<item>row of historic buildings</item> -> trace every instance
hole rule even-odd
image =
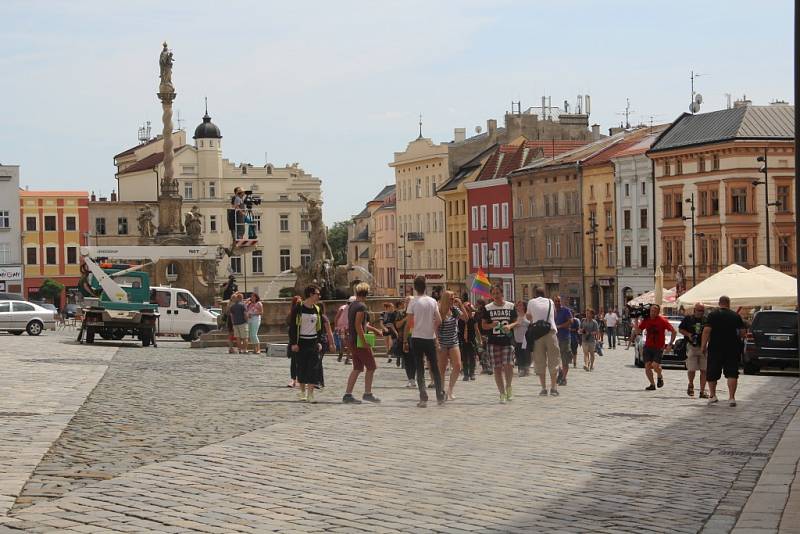
[[[767,263],[788,273],[796,274],[794,243],[794,134],[793,107],[783,104],[755,106],[739,101],[733,108],[695,115],[683,114],[670,124],[629,129],[616,128],[601,136],[598,127],[589,128],[587,115],[565,113],[541,119],[532,111],[506,115],[504,129],[489,120],[486,133],[465,139],[464,129],[456,129],[453,141],[438,144],[420,135],[390,161],[396,183],[383,189],[351,223],[349,261],[371,272],[378,292],[388,294],[410,293],[409,281],[422,273],[433,285],[465,293],[479,267],[513,299],[528,299],[538,285],[551,294],[560,294],[574,307],[611,307],[652,289],[655,265],[663,266],[666,285],[682,284],[688,287],[733,262],[748,267]],[[768,209],[770,221],[768,232],[765,215]],[[767,176],[768,200],[763,182]]]
[[[19,189],[19,166],[0,166],[0,186],[2,193],[0,204],[0,290],[21,293],[30,298],[38,298],[38,287],[50,277],[66,286],[62,302],[77,288],[80,277],[80,245],[136,245],[144,242],[143,212],[153,213],[152,224],[157,228],[159,183],[164,173],[163,137],[159,136],[114,155],[116,190],[108,197],[99,197],[86,191],[27,191]],[[184,129],[173,132],[175,176],[178,180],[184,214],[196,206],[202,217],[202,236],[205,244],[231,247],[232,235],[228,223],[228,211],[234,188],[240,187],[261,200],[250,212],[256,245],[240,255],[231,256],[229,264],[221,266],[218,276],[235,275],[241,290],[258,292],[267,297],[277,297],[281,288],[294,286],[294,276],[289,270],[310,260],[309,223],[306,213],[306,203],[300,196],[321,199],[321,180],[304,171],[298,164],[253,166],[247,163],[234,164],[222,156],[222,134],[207,112],[189,144]],[[167,282],[175,276],[165,272]]]

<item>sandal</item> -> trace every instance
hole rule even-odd
[[[691,397],[695,396],[694,395],[694,391],[693,384],[689,384],[688,388],[687,389],[687,395]]]

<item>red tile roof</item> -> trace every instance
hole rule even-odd
[[[36,198],[41,197],[84,197],[88,199],[89,195],[88,191],[34,191],[24,190],[19,192],[21,197],[32,197]]]
[[[126,168],[118,173],[119,175],[147,170],[151,170],[163,161],[164,157],[164,151],[152,154]],[[182,147],[174,149],[175,153]]]
[[[526,165],[535,159],[541,157],[551,157],[587,144],[586,141],[546,140],[523,141],[520,145],[500,145],[489,158],[478,176],[477,181],[493,179],[506,176],[512,172]]]

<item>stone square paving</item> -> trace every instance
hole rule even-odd
[[[379,405],[342,406],[340,400],[348,368],[330,356],[325,359],[326,388],[315,406],[299,402],[286,386],[288,360],[222,353],[222,349],[189,349],[186,343],[162,341],[157,349],[112,345],[78,346],[63,334],[47,333],[39,338],[3,336],[0,342],[0,496],[0,532],[731,532],[790,532],[796,525],[798,494],[796,480],[800,418],[793,418],[800,403],[800,382],[793,376],[743,376],[737,407],[715,406],[687,397],[684,371],[667,370],[664,389],[646,393],[643,371],[632,366],[632,351],[608,351],[591,374],[574,368],[560,398],[539,397],[535,377],[515,378],[515,401],[500,406],[491,376],[456,386],[457,400],[442,407],[416,408],[416,391],[404,388],[405,372],[380,360],[375,392],[384,401]]]

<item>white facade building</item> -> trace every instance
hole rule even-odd
[[[183,198],[183,209],[186,213],[196,204],[203,216],[205,243],[230,246],[233,237],[228,225],[228,210],[235,187],[251,191],[263,201],[252,208],[258,243],[255,249],[231,258],[229,271],[236,276],[240,290],[258,292],[263,298],[277,297],[280,288],[294,286],[294,276],[288,270],[310,261],[309,221],[306,214],[306,204],[299,194],[319,200],[321,196],[321,180],[307,173],[296,163],[278,167],[271,164],[257,167],[247,163],[235,164],[222,157],[222,135],[207,113],[194,133],[194,145],[186,144],[186,132],[173,132],[175,177],[179,183],[179,192]],[[160,137],[115,156],[119,202],[157,201],[158,184],[163,174],[163,141]]]
[[[23,269],[20,256],[21,246],[19,170],[19,165],[0,165],[0,291],[22,294],[23,282]]]

